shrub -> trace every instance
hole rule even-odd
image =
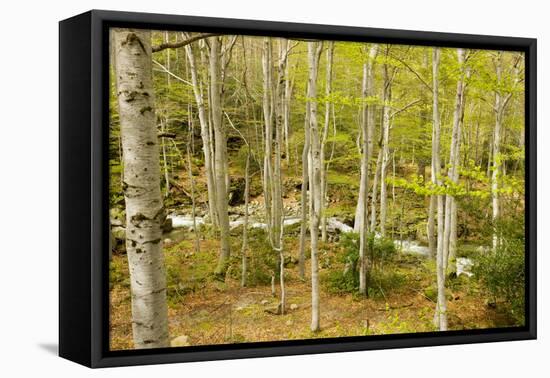
[[[508,311],[510,316],[523,324],[525,312],[525,242],[523,217],[501,221],[495,226],[500,242],[497,248],[480,255],[473,267],[473,272],[482,283],[494,302],[499,303]]]
[[[372,262],[378,261],[378,267],[382,261],[388,262],[392,260],[395,255],[396,249],[392,239],[378,238],[372,233],[368,239],[368,255],[371,261],[371,268],[367,276],[368,280],[367,285],[370,297],[376,298],[385,296],[385,293],[395,289],[403,284],[405,280],[404,276],[396,272],[387,272],[379,268],[372,268]],[[341,235],[340,246],[344,252],[341,257],[341,262],[347,266],[343,271],[333,271],[328,274],[327,283],[328,291],[339,294],[359,291],[359,274],[358,270],[359,252],[359,236],[355,233],[347,233]]]
[[[265,285],[270,284],[272,275],[278,270],[277,262],[278,256],[271,247],[267,239],[267,235],[264,230],[256,229],[250,229],[248,232],[248,240],[249,240],[247,253],[248,255],[247,278],[247,286]],[[240,253],[239,255],[238,261],[235,261],[236,265],[233,271],[233,278],[240,279],[241,274]]]

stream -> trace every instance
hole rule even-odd
[[[181,229],[193,230],[194,225],[193,218],[189,215],[170,214],[166,218],[171,219],[173,230],[164,236],[175,242],[179,242],[185,238],[185,233]],[[395,246],[402,252],[425,257],[430,257],[430,251],[428,246],[423,245],[419,242],[414,240],[404,240],[394,239]],[[332,217],[327,219],[327,231],[330,233],[348,233],[353,232],[353,228],[336,218]],[[469,277],[473,275],[470,270],[473,265],[472,259],[460,257],[456,259],[456,268],[457,276],[463,274]],[[266,229],[268,225],[250,216],[248,221],[249,229]],[[284,226],[290,226],[301,222],[301,218],[297,216],[291,216],[285,218],[283,222]],[[230,229],[233,230],[240,226],[244,225],[244,217],[238,217],[237,219],[230,221]],[[204,217],[197,216],[194,223],[198,226],[206,224]],[[381,237],[377,233],[376,237]]]

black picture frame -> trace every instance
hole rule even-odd
[[[62,21],[59,25],[59,186],[59,356],[90,367],[101,367],[319,353],[535,339],[537,334],[536,299],[536,48],[536,39],[320,25],[138,13],[93,10]],[[108,163],[107,157],[109,80],[108,73],[108,31],[110,27],[130,27],[163,30],[207,31],[220,33],[338,40],[521,51],[525,53],[526,65],[525,87],[526,199],[526,286],[526,323],[524,327],[392,335],[345,337],[329,339],[302,340],[141,350],[109,351],[108,250]]]

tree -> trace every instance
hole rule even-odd
[[[309,64],[308,87],[309,119],[309,128],[311,147],[311,160],[312,166],[310,180],[310,190],[312,199],[311,203],[310,216],[311,252],[311,271],[312,311],[311,330],[315,332],[320,330],[320,315],[319,282],[318,269],[319,271],[318,254],[318,237],[321,213],[321,193],[320,189],[321,181],[321,173],[320,144],[321,144],[317,118],[317,81],[318,67],[322,46],[322,42],[308,42],[308,60]]]
[[[116,62],[115,68],[124,164],[124,180],[123,187],[126,210],[126,247],[129,266],[132,298],[132,327],[135,348],[150,348],[165,347],[169,345],[164,258],[162,251],[162,236],[161,225],[164,218],[164,210],[160,187],[160,174],[159,151],[155,121],[154,94],[152,79],[151,42],[151,32],[140,29],[117,29],[114,35]]]
[[[204,102],[202,87],[203,87],[203,83],[199,80],[199,75],[192,43],[185,46],[186,55],[188,59],[191,76],[193,92],[197,106],[203,149],[205,172],[207,182],[208,204],[209,213],[212,224],[217,224],[217,210],[214,174],[214,168],[212,160],[211,142],[207,114]],[[186,37],[189,39],[192,37],[188,36]]]
[[[442,331],[447,330],[447,310],[445,288],[445,271],[443,255],[444,253],[443,247],[444,239],[443,235],[444,231],[444,196],[441,194],[437,194],[437,241],[436,264],[437,288],[437,300],[436,309],[434,317],[434,324]],[[442,187],[441,173],[440,148],[440,134],[441,130],[439,106],[439,78],[440,48],[434,48],[432,61],[433,79],[433,117],[432,150],[433,157],[432,162],[432,183],[438,187]]]
[[[285,299],[284,264],[284,248],[283,244],[284,226],[284,211],[282,195],[282,186],[281,157],[283,153],[282,144],[283,144],[285,111],[284,105],[285,101],[286,73],[286,69],[289,49],[288,48],[288,39],[279,39],[279,55],[277,67],[277,80],[273,100],[274,104],[275,122],[275,155],[274,159],[272,208],[273,210],[273,249],[278,252],[279,266],[279,274],[281,295],[280,300],[280,310],[281,314],[285,314]]]
[[[368,168],[372,154],[372,138],[374,126],[374,114],[375,110],[373,105],[368,105],[366,100],[373,95],[373,89],[374,85],[373,80],[373,70],[374,60],[378,51],[378,45],[374,44],[370,48],[368,60],[363,67],[363,115],[361,125],[362,141],[361,178],[359,198],[357,207],[359,211],[355,224],[359,224],[360,241],[359,256],[360,271],[359,280],[359,292],[363,295],[367,295],[367,274],[368,214],[368,181],[369,172]]]
[[[302,157],[302,173],[301,196],[300,202],[301,216],[300,238],[299,247],[299,274],[301,279],[305,280],[305,250],[307,225],[307,221],[309,209],[307,207],[308,203],[309,174],[310,136],[309,128],[310,126],[310,103],[308,100],[305,105],[304,128],[304,144],[301,159]],[[309,86],[306,92],[309,93]]]
[[[263,93],[262,98],[264,122],[264,158],[263,179],[264,201],[265,210],[268,233],[268,237],[271,243],[273,242],[273,211],[272,207],[273,187],[272,181],[273,171],[272,167],[273,143],[273,95],[272,72],[272,47],[271,38],[264,38],[262,56],[263,84]]]
[[[451,191],[445,195],[444,213],[443,217],[443,211],[442,196],[438,195],[438,236],[437,259],[436,264],[438,288],[438,299],[436,307],[436,311],[435,322],[442,331],[447,330],[447,311],[445,291],[445,278],[449,257],[450,244],[453,239],[456,240],[456,218],[457,212],[455,199]],[[459,162],[461,130],[461,123],[463,118],[466,70],[464,66],[465,60],[465,49],[457,49],[457,57],[459,68],[459,75],[456,86],[455,102],[454,107],[452,132],[448,174],[449,185],[458,183],[459,171],[458,166]],[[439,134],[439,114],[435,114],[436,108],[438,111],[438,106],[436,103],[437,93],[439,86],[436,69],[439,65],[439,51],[437,48],[434,52],[434,121],[437,116],[437,126],[434,126],[434,138],[438,138]],[[434,160],[436,177],[440,175],[439,169],[440,165],[439,158],[439,152]],[[441,185],[441,180],[438,179],[438,185]],[[435,143],[439,144],[439,140]],[[452,188],[447,190],[452,191]]]
[[[450,154],[449,158],[448,179],[450,184],[457,184],[459,177],[460,149],[462,131],[461,130],[461,124],[463,120],[466,71],[465,62],[466,53],[464,49],[457,49],[457,56],[459,68],[459,77],[457,81],[453,119]],[[443,264],[446,271],[449,261],[455,256],[456,241],[456,228],[457,206],[455,198],[452,193],[447,193],[445,200],[445,210],[443,250]]]
[[[390,46],[388,45],[385,52],[386,61],[383,66],[383,93],[382,97],[383,105],[382,144],[382,149],[380,175],[380,234],[385,237],[386,233],[387,193],[386,177],[390,154],[389,149],[389,140],[391,117],[392,83],[397,71],[396,67],[391,67],[387,60],[389,54]]]
[[[495,102],[493,108],[495,116],[495,124],[493,134],[492,154],[493,158],[491,180],[492,214],[492,219],[494,224],[498,219],[500,214],[499,191],[499,181],[502,175],[501,162],[502,158],[501,153],[501,143],[503,120],[507,106],[513,94],[513,87],[519,82],[518,68],[521,56],[517,54],[513,63],[514,79],[512,87],[508,93],[503,89],[503,57],[504,53],[498,50],[495,60],[496,87],[495,94]],[[496,232],[493,233],[493,248],[495,251],[498,246],[498,237]]]
[[[325,106],[324,125],[320,148],[320,155],[322,172],[321,173],[321,184],[320,188],[321,192],[321,233],[323,242],[327,242],[327,219],[326,215],[327,191],[327,170],[325,162],[325,153],[330,123],[330,112],[332,104],[329,99],[332,91],[332,69],[334,50],[334,41],[329,41],[328,45],[326,63],[326,70],[325,93],[326,99]]]
[[[217,266],[215,270],[215,275],[221,278],[225,273],[230,255],[229,227],[226,168],[227,156],[227,142],[225,129],[222,122],[221,91],[221,67],[219,59],[220,55],[220,42],[219,37],[210,37],[210,62],[209,66],[210,78],[210,87],[212,122],[214,130],[215,140],[215,160],[214,162],[215,168],[216,200],[220,234],[220,252]]]

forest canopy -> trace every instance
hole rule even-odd
[[[310,40],[134,29],[110,29],[110,103],[109,136],[111,255],[110,263],[111,349],[131,349],[330,337],[509,327],[524,325],[525,289],[525,56],[521,52],[355,42]]]

